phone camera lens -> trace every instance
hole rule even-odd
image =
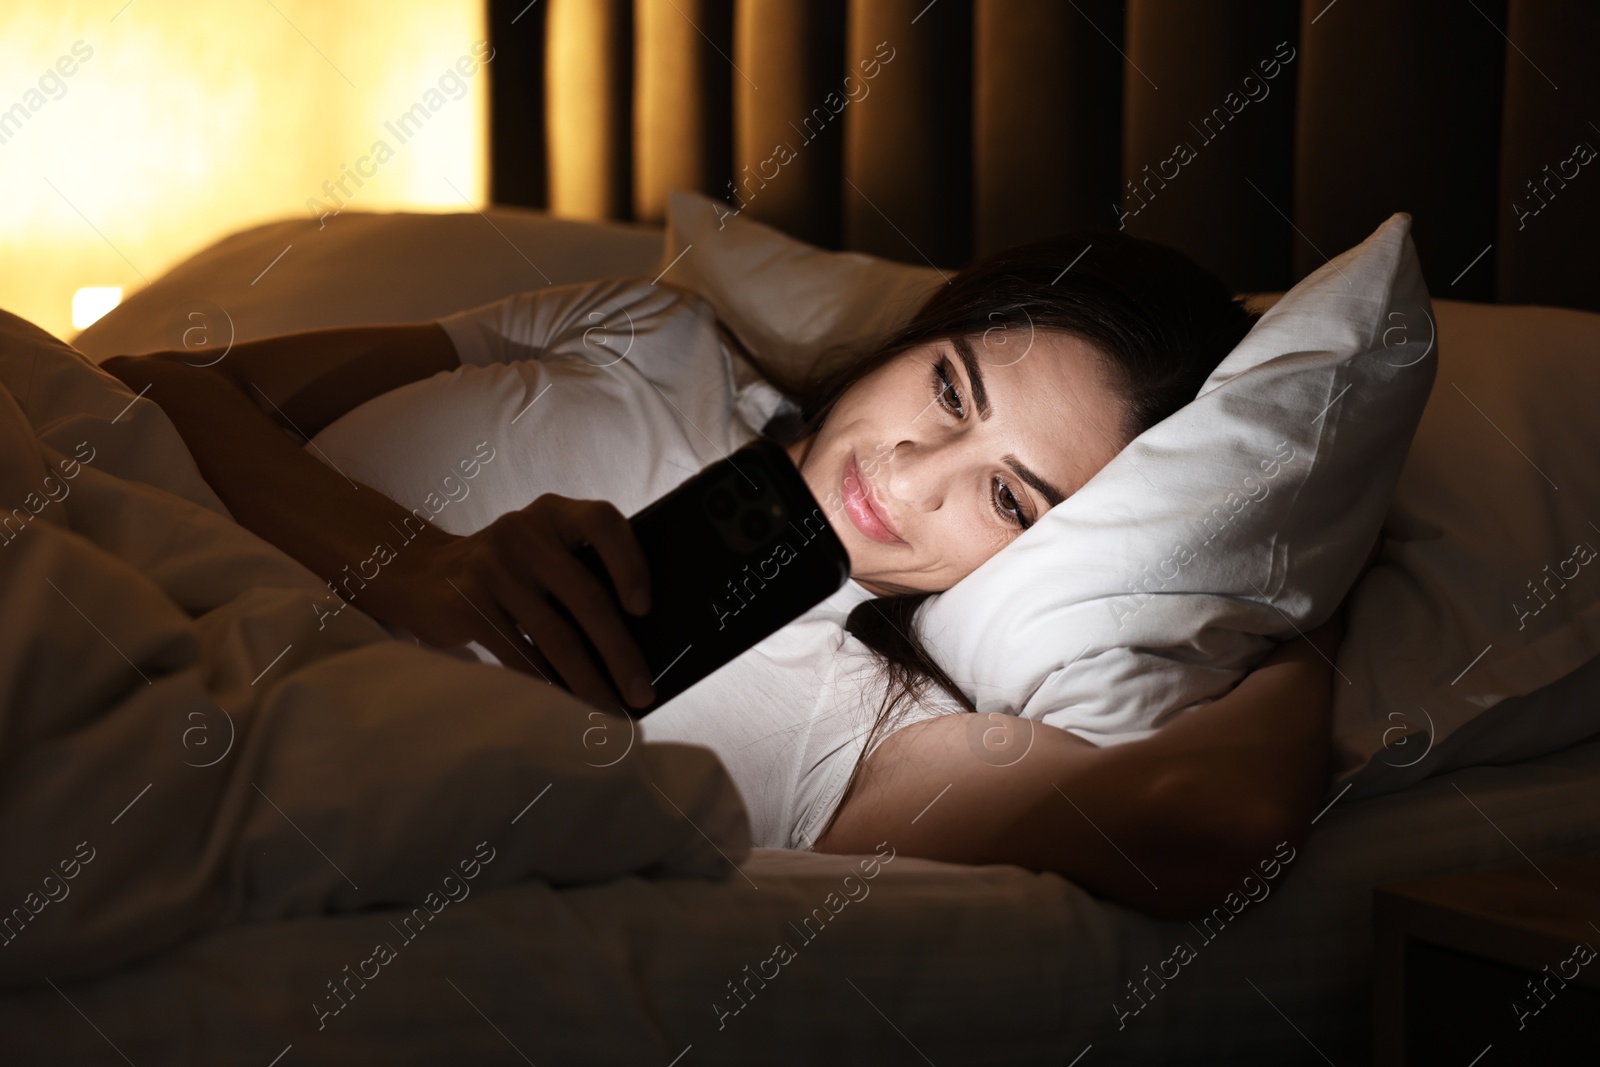
[[[723,489],[715,489],[706,497],[706,506],[708,511],[713,518],[720,521],[729,519],[736,512],[738,505],[732,495]]]
[[[736,481],[736,489],[740,496],[749,501],[761,496],[765,489],[765,479],[759,471],[751,469],[743,472],[743,477]]]
[[[755,541],[764,540],[771,532],[772,524],[766,515],[759,511],[752,510],[745,513],[742,518],[740,524],[741,531],[748,537]]]

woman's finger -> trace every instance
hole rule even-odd
[[[504,610],[516,619],[522,631],[553,666],[574,693],[591,702],[608,706],[620,704],[622,700],[606,681],[599,666],[568,618],[563,616],[549,598],[555,586],[570,588],[569,575],[580,571],[595,584],[591,596],[602,597],[605,593],[581,564],[570,556],[558,537],[549,528],[549,515],[532,515],[525,510],[497,521],[492,528],[493,555],[485,565],[486,583]]]
[[[573,555],[573,550],[592,538],[606,542],[614,555],[631,556],[639,571],[644,572],[643,554],[627,521],[608,502],[580,501],[549,495],[540,498],[502,528],[497,549],[500,560],[526,583],[537,583],[550,592],[586,635],[614,680],[616,688],[635,707],[647,706],[654,697],[647,663],[617,610],[617,603],[603,581]],[[621,563],[612,572],[626,574],[629,563]]]
[[[539,656],[572,692],[591,702],[618,703],[616,693],[609,688],[576,634],[546,600],[546,588],[537,570],[528,561],[546,557],[549,549],[525,543],[519,565],[512,567],[503,556],[491,563],[486,572],[486,585],[493,589],[497,609],[502,615],[510,618]]]
[[[623,702],[607,681],[574,629],[546,602],[536,599],[520,602],[519,619],[522,630],[550,662],[574,694],[585,700],[602,707],[617,707]]]
[[[633,637],[624,624],[611,593],[574,557],[557,555],[536,568],[540,578],[553,595],[562,603],[581,627],[603,659],[619,692],[626,694],[628,702],[642,708],[653,699],[647,664]]]
[[[519,631],[517,622],[493,597],[480,594],[475,599],[458,587],[458,591],[472,608],[475,619],[468,619],[468,625],[474,640],[494,654],[503,666],[540,679],[550,684],[560,686],[563,679],[545,656]]]
[[[616,507],[605,501],[581,501],[580,506],[564,509],[556,514],[566,520],[556,526],[570,550],[587,541],[605,565],[620,600],[635,615],[645,614],[650,608],[650,585],[648,564],[632,526]]]

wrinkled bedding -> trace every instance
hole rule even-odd
[[[535,876],[558,882],[593,881],[647,868],[666,874],[720,878],[749,847],[743,805],[714,757],[690,746],[636,746],[619,759],[599,755],[603,734],[619,725],[544,683],[402,644],[358,611],[316,612],[328,590],[301,566],[233,523],[205,485],[164,414],[47,336],[10,318],[0,350],[0,426],[4,449],[0,499],[11,505],[0,550],[0,596],[13,634],[0,651],[5,771],[0,778],[0,838],[6,845],[0,900],[26,904],[0,949],[0,984],[73,976],[121,964],[213,925],[422,900],[439,876],[485,841],[496,857],[476,874],[480,889]],[[510,821],[536,796],[544,806],[513,830]],[[82,865],[69,877],[63,857]]]

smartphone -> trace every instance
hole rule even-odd
[[[697,474],[629,518],[650,571],[651,610],[643,616],[631,615],[618,604],[617,611],[643,653],[657,696],[645,708],[617,705],[625,713],[638,719],[677,696],[836,592],[850,575],[848,553],[787,452],[771,439],[759,438]],[[585,543],[574,552],[617,601],[608,572],[593,548]],[[601,674],[609,679],[609,670],[583,630],[559,602],[552,603],[578,634]]]

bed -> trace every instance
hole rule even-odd
[[[16,901],[37,917],[1,934],[0,1051],[7,1063],[751,1063],[879,1062],[1004,1064],[1365,1062],[1371,1058],[1372,886],[1391,881],[1600,851],[1600,740],[1586,739],[1513,763],[1465,766],[1381,796],[1334,798],[1272,892],[1225,923],[1162,922],[1093,898],[1061,877],[1006,866],[961,867],[894,855],[837,856],[749,848],[735,795],[716,763],[670,747],[599,759],[583,706],[494,671],[409,648],[353,621],[329,647],[284,603],[317,587],[310,574],[231,524],[160,414],[79,358],[12,322],[2,354],[8,492],[41,475],[11,460],[34,450],[58,465],[81,439],[103,443],[44,526],[9,534],[0,597],[33,631],[0,664],[10,708],[0,822]],[[246,231],[196,255],[74,341],[89,359],[330,325],[426,319],[533,285],[660,271],[665,190],[681,185],[721,194],[781,103],[732,109],[748,90],[701,41],[774,72],[763,88],[808,100],[839,54],[889,35],[906,44],[875,89],[893,103],[802,156],[789,193],[750,199],[751,212],[817,243],[942,264],[1051,228],[1090,223],[1167,121],[1135,71],[1199,34],[1246,68],[1286,35],[1300,44],[1300,93],[1277,96],[1251,141],[1209,152],[1220,175],[1265,160],[1257,193],[1295,206],[1297,225],[1196,178],[1130,224],[1189,249],[1228,249],[1209,264],[1239,289],[1283,289],[1315,262],[1307,247],[1351,245],[1368,217],[1304,177],[1353,138],[1329,117],[1330,67],[1357,48],[1376,13],[1279,9],[1236,38],[1229,21],[1185,4],[1153,20],[1150,4],[1098,5],[702,3],[490,4],[501,62],[495,69],[495,198],[506,206],[478,213],[291,219]],[[1434,294],[1600,309],[1576,249],[1597,234],[1594,211],[1520,243],[1463,181],[1455,194],[1408,188]],[[979,149],[1043,77],[1049,109],[1085,140],[1092,165],[1047,156],[1040,169]],[[1465,166],[1515,174],[1561,117],[1535,108],[1535,74],[1504,66],[1505,134]],[[1569,721],[1600,704],[1600,660],[1485,713],[1496,722]],[[1578,31],[1515,1],[1505,26],[1521,43],[1571,58]],[[601,120],[575,132],[559,72],[593,57]],[[974,179],[941,176],[922,196],[910,176],[971,126]],[[1488,44],[1448,14],[1416,8],[1454,28],[1419,68]],[[1125,87],[1124,129],[1082,104],[1100,79]],[[238,697],[196,717],[181,686],[200,675]],[[530,717],[560,732],[567,745],[543,763],[503,740],[539,737]],[[1191,99],[1234,78],[1222,62],[1184,67]],[[1197,957],[1152,995],[1147,975],[1183,941]],[[1452,288],[1451,275],[1488,242],[1500,249]],[[443,886],[436,924],[405,905]],[[1441,343],[1472,343],[1438,301]],[[296,268],[248,283],[290,243]],[[1412,98],[1451,91],[1413,72]],[[1010,69],[991,60],[1009,48],[1036,50]],[[786,67],[775,34],[805,42]],[[168,672],[142,682],[126,669],[136,661]],[[1129,65],[1102,56],[1107,28]],[[1377,174],[1356,184],[1388,205]],[[47,871],[71,896],[35,890]]]
[[[262,1062],[305,1063],[499,1063],[528,1062],[765,1063],[855,1062],[989,1064],[1126,1063],[1270,1064],[1319,1062],[1312,1044],[1336,1064],[1370,1062],[1371,886],[1397,878],[1520,862],[1512,845],[1454,791],[1458,783],[1509,838],[1538,863],[1596,848],[1595,811],[1600,801],[1600,744],[1591,743],[1532,763],[1473,771],[1328,813],[1283,888],[1209,945],[1185,924],[1156,922],[1091,899],[1057,877],[1006,867],[963,869],[900,857],[883,870],[859,914],[844,913],[738,1013],[719,1029],[713,1005],[738,1006],[725,986],[768,957],[787,924],[806,916],[854,865],[846,858],[758,849],[723,883],[628,878],[561,892],[530,882],[470,900],[400,961],[405,967],[319,1033],[309,1003],[341,966],[360,959],[387,930],[386,913],[256,923],[209,934],[155,960],[100,979],[8,994],[3,1013],[11,1063],[118,1063],[112,1042],[134,1063]],[[1201,956],[1119,1032],[1113,1005],[1128,1001],[1127,987],[1187,938]]]

